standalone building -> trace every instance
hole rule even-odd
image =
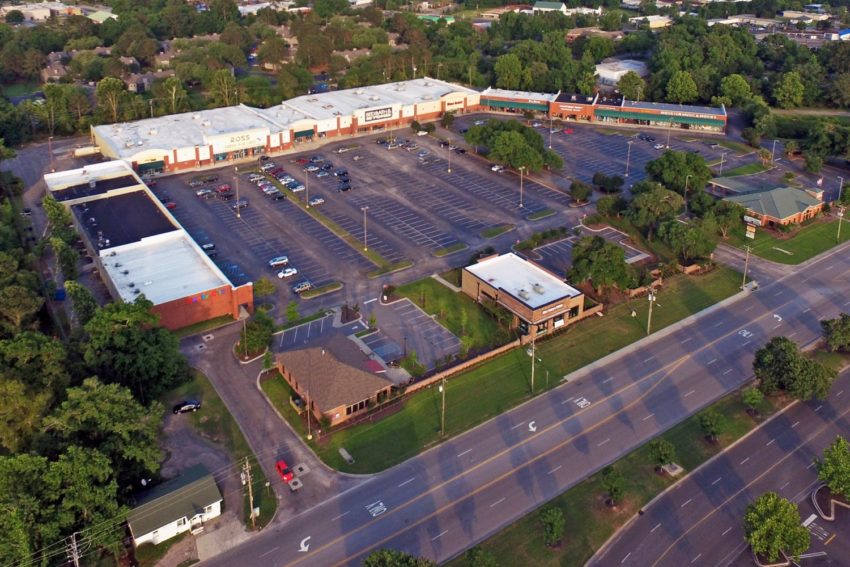
[[[114,299],[131,303],[142,294],[154,304],[153,311],[160,316],[160,324],[171,330],[225,315],[235,318],[253,311],[253,288],[250,282],[237,286],[228,279],[128,165],[120,160],[91,165],[84,168],[45,175],[45,180],[49,193],[68,208],[90,256]]]
[[[567,14],[567,8],[563,2],[543,1],[537,1],[533,6],[532,10],[534,14],[553,12],[558,12],[565,15]]]
[[[462,291],[478,302],[490,301],[503,307],[514,315],[514,324],[522,334],[534,336],[548,333],[581,319],[584,314],[584,296],[582,292],[572,287],[546,270],[512,253],[498,256],[492,256],[462,270]]]
[[[607,59],[596,66],[597,81],[601,85],[616,87],[622,77],[629,72],[634,72],[641,77],[645,77],[649,75],[649,71],[645,62],[631,59]]]
[[[139,504],[128,514],[127,522],[136,547],[145,543],[156,545],[185,532],[190,531],[195,534],[203,530],[205,522],[220,516],[222,497],[213,477],[203,465],[197,465],[185,471],[178,477],[154,488],[140,498]]]
[[[815,217],[823,208],[824,202],[805,190],[789,187],[777,187],[770,189],[760,190],[724,197],[724,199],[742,205],[747,211],[747,216],[759,222],[752,222],[759,226],[772,227],[798,224]]]

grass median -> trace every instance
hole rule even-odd
[[[749,245],[753,253],[765,259],[779,263],[793,265],[801,263],[832,248],[840,243],[850,241],[850,226],[844,226],[839,243],[838,237],[838,219],[826,221],[818,220],[804,226],[791,236],[782,238],[777,234],[765,229],[757,228],[755,239],[745,239],[743,227],[738,227],[730,233],[729,243],[741,247]]]
[[[725,172],[723,177],[729,177],[751,175],[766,171],[769,168],[759,162],[754,162],[730,169]]]
[[[439,441],[441,400],[436,387],[413,394],[397,411],[373,423],[360,424],[334,433],[317,444],[316,449],[321,458],[331,466],[347,472],[370,473],[385,469],[415,455]],[[645,335],[647,302],[644,298],[612,307],[604,317],[594,317],[579,323],[551,339],[538,342],[538,354],[542,361],[537,368],[534,394],[557,385],[560,377],[640,339]],[[529,358],[523,349],[514,349],[480,365],[447,382],[445,423],[447,436],[456,435],[531,398]],[[653,330],[659,330],[734,294],[740,284],[740,274],[724,268],[718,268],[708,274],[694,277],[677,276],[668,281],[658,296],[658,305],[653,312]],[[353,465],[346,464],[337,452],[342,446],[356,459]],[[416,283],[430,288],[424,281]]]
[[[485,229],[480,233],[481,237],[491,239],[501,235],[515,228],[515,225],[511,224],[503,224],[499,225]]]

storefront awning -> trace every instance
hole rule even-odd
[[[722,128],[725,126],[725,121],[718,119],[712,119],[681,116],[659,115],[647,113],[625,111],[609,109],[595,109],[595,116],[600,117],[605,117],[629,120],[640,120],[656,122],[667,122],[698,125],[711,126]]]
[[[165,162],[161,160],[159,161],[150,162],[138,164],[137,169],[137,173],[143,174],[150,171],[161,170],[165,170]]]
[[[313,129],[308,130],[298,131],[294,133],[295,138],[299,138],[312,137],[316,134],[315,133]]]
[[[481,106],[487,106],[495,108],[506,108],[528,110],[534,110],[547,112],[549,108],[548,104],[544,103],[534,103],[514,101],[494,100],[481,97],[480,102]]]

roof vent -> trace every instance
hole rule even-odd
[[[131,281],[128,285],[129,288],[135,288],[135,284],[132,282]]]
[[[525,300],[529,300],[530,299],[530,295],[528,291],[524,289],[520,289],[518,293],[521,298]]]
[[[139,146],[143,146],[144,144],[145,143],[141,140],[138,140],[136,145]]]
[[[129,273],[129,270],[125,270],[127,269],[121,271],[121,274],[126,275],[130,274]]]
[[[199,115],[201,114],[194,114],[192,117],[193,120],[199,120],[201,116]]]
[[[148,286],[153,284],[153,282],[152,280],[148,280],[144,282],[144,285]]]
[[[375,95],[373,95],[369,97],[370,100],[375,101],[379,101],[380,99],[380,97]]]
[[[133,293],[134,295],[138,295],[142,292],[138,289],[133,289]]]
[[[205,120],[202,122],[202,126],[206,127],[210,127],[211,125],[211,121],[207,120]]]
[[[91,179],[89,182],[89,187],[93,189],[96,187],[96,179]]]
[[[542,285],[538,283],[533,283],[533,288],[535,292],[541,295],[545,293],[545,289]]]
[[[153,128],[149,129],[149,135],[152,136],[156,136],[157,134],[157,130],[156,128]]]
[[[359,95],[363,95],[364,93],[365,92],[361,89],[357,89],[356,91],[355,89],[355,94]]]

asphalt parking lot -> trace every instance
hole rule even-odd
[[[582,226],[582,233],[578,236],[574,235],[566,238],[534,249],[537,256],[534,260],[555,274],[563,275],[571,268],[572,258],[572,250],[574,246],[581,238],[589,236],[599,236],[620,246],[624,251],[627,263],[634,263],[649,257],[646,253],[636,248],[629,243],[628,235],[609,227],[598,230],[592,230]]]

